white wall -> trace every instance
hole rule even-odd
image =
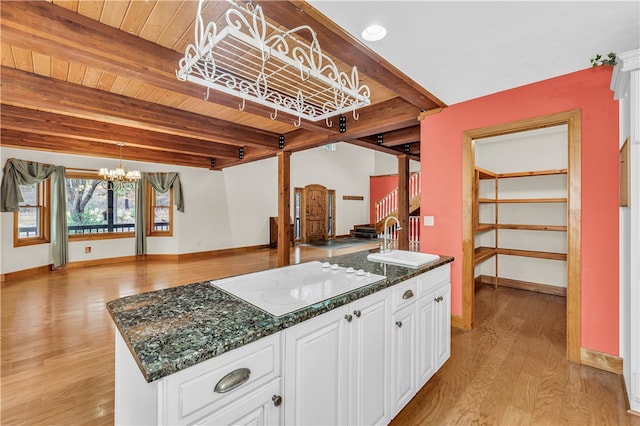
[[[538,130],[482,139],[475,142],[476,165],[496,173],[504,173],[568,168],[567,126],[557,126]],[[567,283],[566,261],[499,255],[498,260],[498,277],[507,278],[561,287],[566,287]],[[565,174],[544,176],[501,179],[499,183],[499,198],[567,198],[567,178]],[[567,225],[567,205],[563,203],[543,203],[539,204],[499,204],[499,223],[520,224],[528,224]],[[567,253],[567,233],[554,231],[498,230],[499,246],[505,248]],[[476,274],[495,275],[495,259],[492,258],[476,266]],[[483,180],[480,187],[480,198],[495,198],[494,184],[493,180]],[[480,205],[480,222],[492,222],[494,218],[494,206],[490,204]],[[476,246],[493,246],[495,236],[494,232],[486,232],[477,235]]]
[[[398,173],[398,160],[396,156],[377,151],[375,151],[375,166],[374,173],[371,175],[374,176],[393,175]],[[413,160],[409,160],[409,168],[410,172],[420,172],[420,162]]]
[[[196,168],[130,161],[124,161],[126,168],[144,171],[175,171],[180,173],[184,192],[185,214],[174,211],[174,237],[147,237],[148,254],[178,254],[266,244],[269,242],[269,216],[277,216],[277,160],[272,158],[226,169],[221,172]],[[340,142],[335,152],[319,148],[292,154],[291,163],[291,188],[317,183],[336,190],[336,235],[348,234],[353,225],[368,222],[369,176],[375,174],[376,157],[373,151]],[[0,273],[7,273],[52,264],[50,244],[13,248],[13,213],[0,213]],[[0,160],[3,167],[9,157],[64,166],[66,167],[97,170],[106,165],[115,166],[117,160],[2,147],[0,151]],[[86,261],[105,258],[135,255],[135,244],[133,238],[71,242],[69,246],[69,262]],[[342,201],[342,195],[363,195],[364,201]],[[92,247],[91,253],[84,253],[86,245]]]
[[[374,174],[377,162],[376,152],[346,143],[337,143],[335,152],[321,147],[294,153],[291,160],[292,217],[293,215],[293,187],[304,187],[310,184],[319,184],[336,191],[336,236],[347,235],[353,226],[359,224],[369,223],[369,177]],[[343,200],[343,195],[363,196],[365,200]]]

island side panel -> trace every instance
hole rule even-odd
[[[114,425],[143,425],[158,424],[158,394],[157,383],[147,383],[144,378],[129,349],[123,339],[119,331],[115,328],[115,404]]]

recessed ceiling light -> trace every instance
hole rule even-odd
[[[362,36],[364,40],[369,41],[378,41],[382,39],[386,36],[387,31],[384,27],[380,25],[375,24],[369,26],[362,31]]]

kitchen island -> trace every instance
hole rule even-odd
[[[420,339],[418,335],[420,290],[418,286],[421,279],[436,275],[436,284],[446,283],[447,296],[434,296],[433,302],[446,307],[441,315],[447,327],[450,321],[449,292],[449,264],[454,258],[444,256],[417,269],[374,263],[366,259],[368,251],[325,259],[329,262],[386,278],[284,315],[276,317],[222,290],[208,281],[126,297],[109,302],[107,306],[117,328],[116,339],[116,423],[142,423],[175,424],[237,422],[237,417],[225,417],[239,412],[238,403],[251,404],[268,394],[268,403],[248,412],[270,423],[307,423],[312,417],[302,418],[302,411],[313,416],[308,389],[296,398],[291,394],[303,392],[305,373],[291,368],[303,368],[304,362],[295,360],[305,353],[303,336],[310,336],[305,330],[327,321],[337,326],[328,334],[338,346],[330,348],[327,341],[315,347],[322,339],[310,338],[307,355],[314,356],[327,349],[334,355],[316,360],[310,373],[322,371],[322,363],[331,358],[337,370],[330,384],[344,400],[336,402],[332,419],[352,423],[386,423],[395,415],[390,395],[380,402],[386,409],[381,418],[373,421],[358,418],[348,402],[351,358],[353,331],[343,326],[358,318],[367,318],[366,310],[351,308],[375,299],[382,308],[375,310],[378,320],[395,326],[404,340],[397,342],[408,354],[411,367],[418,364]],[[380,386],[388,385],[393,378],[393,336],[384,323],[380,339],[372,339],[383,353],[380,362],[385,364]],[[411,377],[413,373],[404,371],[396,379],[409,382],[410,393],[399,391],[404,396],[416,394],[418,380]],[[413,320],[407,319],[403,328],[401,319],[390,322],[398,312],[410,308]],[[406,288],[403,299],[394,303],[397,291]],[[315,417],[321,421],[327,410],[326,406]],[[446,329],[446,355],[448,359],[448,329]],[[244,359],[252,368],[240,366]],[[425,284],[423,293],[433,290]],[[212,389],[221,383],[221,389]],[[293,390],[287,394],[287,386]]]

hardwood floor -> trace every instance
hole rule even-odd
[[[266,250],[183,262],[163,261],[135,262],[57,271],[14,280],[4,284],[1,290],[1,425],[108,425],[113,423],[114,353],[114,328],[104,305],[109,301],[126,295],[275,267],[277,259],[276,250]],[[621,424],[640,425],[640,419],[625,413],[620,376],[587,367],[568,364],[564,358],[564,310],[563,299],[504,288],[497,291],[487,288],[477,292],[478,327],[471,332],[453,330],[451,359],[396,418],[393,424],[566,424]],[[329,251],[310,247],[295,247],[291,253],[292,262],[306,261],[366,249],[366,245]]]
[[[621,376],[593,368],[567,362],[565,348],[565,298],[503,287],[496,290],[488,286],[480,286],[476,293],[476,315],[475,328],[469,332],[452,329],[451,358],[394,420],[392,426],[406,425],[493,424],[509,425],[522,424],[561,425],[567,424],[582,425],[640,425],[640,418],[626,412]]]

